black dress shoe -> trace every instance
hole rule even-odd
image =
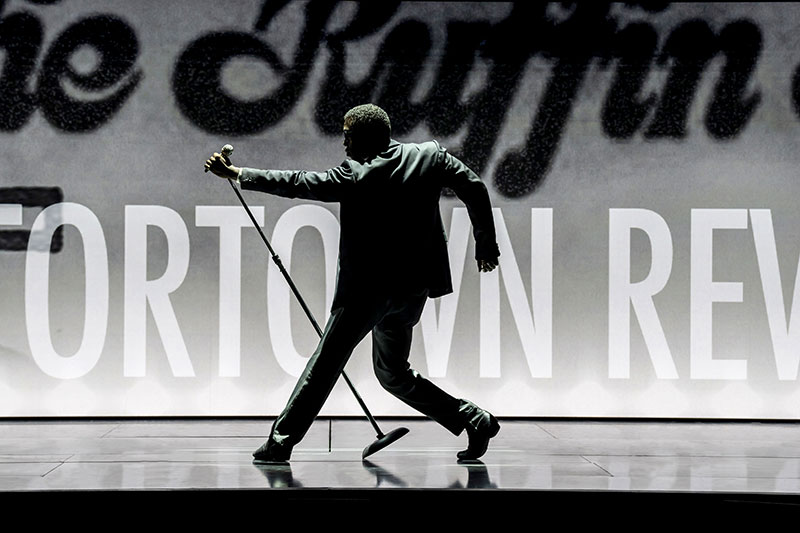
[[[468,449],[458,452],[457,457],[460,461],[469,460],[474,460],[484,455],[488,448],[489,440],[499,433],[500,426],[495,417],[490,413],[478,407],[470,401],[461,400],[459,411],[465,422],[465,427],[469,438]]]
[[[252,454],[254,458],[253,461],[254,464],[287,464],[291,455],[291,450],[287,450],[277,445],[272,440],[268,440],[263,444]]]

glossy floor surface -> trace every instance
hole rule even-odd
[[[625,422],[501,420],[501,430],[480,462],[459,465],[454,455],[466,445],[466,434],[456,438],[432,422],[421,420],[379,420],[383,432],[406,426],[410,433],[365,461],[361,459],[362,448],[373,441],[376,434],[365,420],[319,419],[294,453],[288,466],[255,466],[250,453],[262,443],[271,420],[202,420],[0,421],[0,490],[14,492],[37,491],[247,489],[319,489],[360,490],[411,489],[515,491],[574,491],[648,493],[713,493],[800,496],[800,423]]]

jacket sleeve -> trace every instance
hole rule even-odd
[[[437,144],[439,162],[443,177],[443,186],[450,188],[466,206],[472,225],[476,245],[475,252],[475,260],[489,260],[496,261],[500,254],[497,242],[491,203],[487,188],[481,179],[461,161]]]
[[[248,190],[255,190],[288,198],[297,198],[327,202],[337,202],[342,200],[348,193],[353,183],[353,173],[346,161],[340,166],[323,172],[276,170],[262,170],[251,168],[242,168],[239,178],[239,182],[242,188]]]

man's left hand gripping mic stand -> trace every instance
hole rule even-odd
[[[229,183],[267,248],[273,261],[285,279],[314,328],[318,335],[322,337],[323,332],[289,274],[269,242],[238,189],[230,178]],[[381,431],[375,419],[345,372],[342,370],[342,376],[377,434],[377,439],[362,451],[362,460],[388,446],[408,433],[409,429],[400,427],[385,434]],[[229,162],[229,157],[233,151],[232,145],[226,144],[221,150],[221,155]]]

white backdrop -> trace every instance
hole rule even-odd
[[[429,304],[416,331],[411,364],[454,395],[470,398],[501,416],[697,417],[791,419],[800,417],[800,313],[795,312],[800,230],[797,134],[800,129],[799,44],[795,29],[800,17],[799,4],[665,4],[657,8],[579,3],[576,8],[530,3],[374,3],[262,2],[254,0],[84,0],[38,1],[0,0],[0,269],[0,416],[267,415],[279,413],[317,339],[227,184],[202,172],[204,158],[227,142],[235,145],[234,162],[246,166],[324,170],[343,161],[340,116],[351,106],[371,100],[389,111],[397,140],[438,140],[479,172],[491,190],[502,254],[499,272],[477,276],[468,217],[457,199],[445,197],[440,204],[448,233],[456,293]],[[323,322],[334,286],[338,206],[244,193],[318,319]],[[413,414],[380,388],[370,369],[369,342],[363,342],[346,369],[375,415]],[[323,414],[357,415],[361,411],[344,384],[338,384]]]

